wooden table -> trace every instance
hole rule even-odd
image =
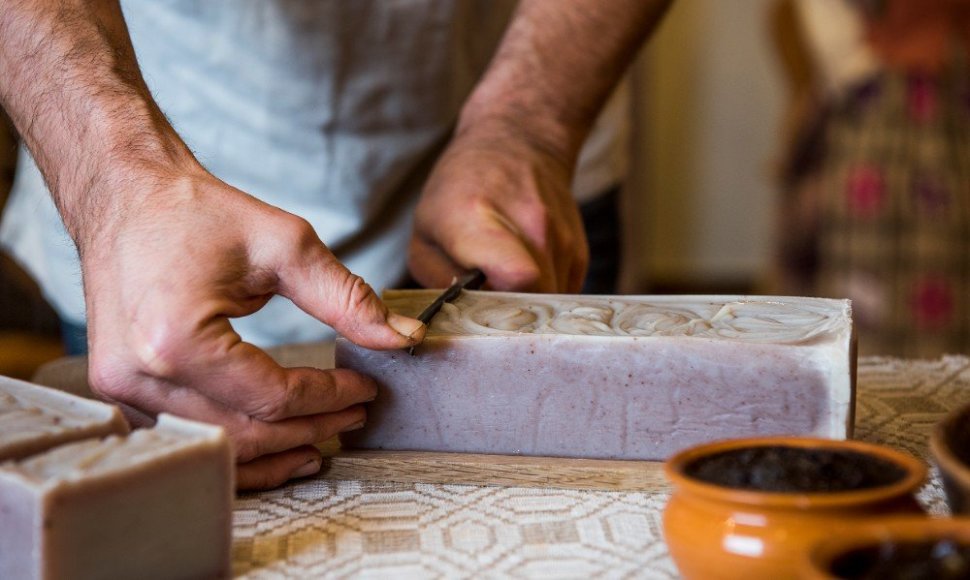
[[[233,558],[236,575],[247,578],[396,577],[536,577],[677,578],[677,572],[668,555],[662,536],[661,514],[669,492],[663,485],[652,491],[624,492],[589,491],[542,488],[368,482],[351,480],[329,480],[322,476],[295,482],[273,491],[239,495],[235,509]],[[927,442],[931,427],[948,411],[970,400],[970,359],[957,355],[933,361],[863,358],[859,365],[856,437],[893,446],[928,459]],[[274,353],[285,364],[329,365],[333,355],[328,347],[318,345],[281,348]],[[66,361],[44,368],[37,379],[47,384],[76,387],[84,372],[77,361]],[[944,514],[946,509],[936,470],[918,498],[932,514]]]

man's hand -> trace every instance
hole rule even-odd
[[[362,424],[366,417],[360,404],[376,396],[371,380],[347,370],[284,369],[234,332],[228,319],[258,311],[274,293],[286,296],[308,313],[334,327],[354,342],[370,348],[402,348],[422,339],[423,326],[415,320],[390,314],[369,287],[339,264],[306,222],[230,187],[204,171],[158,109],[142,79],[117,0],[0,0],[0,101],[11,116],[43,174],[66,225],[80,252],[89,320],[90,370],[91,387],[102,396],[121,405],[136,424],[148,423],[161,411],[223,425],[228,431],[239,462],[238,488],[266,488],[319,470],[321,458],[313,444]]]
[[[151,423],[156,413],[167,412],[224,426],[234,446],[239,465],[237,479],[239,488],[273,487],[292,477],[315,473],[321,465],[320,454],[312,445],[340,432],[361,427],[366,419],[362,404],[376,397],[376,386],[370,379],[348,370],[284,369],[258,348],[241,341],[228,320],[257,311],[274,293],[286,296],[311,315],[330,324],[352,341],[370,348],[402,348],[422,338],[423,327],[418,321],[389,313],[370,287],[340,264],[305,221],[229,187],[197,167],[167,175],[148,170],[125,179],[126,186],[140,191],[139,200],[120,215],[111,216],[83,246],[82,259],[88,312],[91,386],[101,397],[121,405],[135,425]]]
[[[588,261],[588,249],[580,216],[570,190],[572,171],[568,164],[530,141],[513,128],[483,132],[469,131],[458,134],[437,164],[427,183],[416,212],[415,229],[409,252],[409,267],[416,280],[426,287],[445,287],[459,271],[480,266],[486,274],[490,287],[501,290],[521,290],[541,292],[579,292]]]
[[[670,0],[522,0],[487,72],[464,105],[455,136],[430,176],[419,202],[409,254],[409,268],[416,281],[426,286],[445,286],[459,271],[478,267],[487,274],[489,286],[496,289],[553,292],[579,292],[589,257],[584,231],[569,189],[580,148],[606,98],[623,74],[636,51],[667,8]]]

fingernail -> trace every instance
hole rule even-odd
[[[291,473],[291,478],[297,478],[306,477],[317,473],[320,471],[322,464],[322,460],[318,459],[315,459],[310,461]]]
[[[346,432],[355,430],[360,429],[365,425],[365,421],[360,421],[358,422],[353,424],[342,429],[341,432]]]
[[[414,343],[416,335],[420,332],[424,325],[418,320],[394,313],[390,313],[387,318],[387,323],[397,332],[408,339],[410,343]]]

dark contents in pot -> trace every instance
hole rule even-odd
[[[853,451],[780,446],[759,446],[726,451],[695,460],[685,466],[685,475],[708,483],[736,489],[772,492],[791,492],[800,493],[852,491],[886,486],[902,480],[906,473],[900,466],[881,458]]]
[[[849,580],[911,580],[922,579],[947,580],[970,579],[970,545],[962,545],[953,540],[943,539],[937,541],[917,542],[885,542],[852,550],[836,558],[831,564],[831,574],[838,578]]]

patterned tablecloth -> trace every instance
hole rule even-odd
[[[669,493],[631,493],[390,483],[334,482],[310,478],[273,491],[241,495],[236,502],[233,556],[235,574],[248,578],[385,577],[608,577],[673,578],[678,576],[662,539],[661,514]],[[884,358],[864,358],[859,365],[856,437],[893,446],[928,458],[927,440],[933,425],[949,410],[970,400],[970,358],[951,356],[935,361],[908,361]],[[946,512],[936,472],[920,493],[920,500],[934,514]]]
[[[535,577],[674,578],[678,576],[663,540],[660,517],[669,492],[617,492],[339,481],[309,478],[269,492],[240,494],[235,505],[233,558],[235,575],[246,578],[399,577]],[[970,401],[970,357],[950,356],[934,361],[864,358],[859,361],[856,436],[860,439],[893,446],[928,460],[928,439],[931,429],[948,411]],[[39,371],[34,381],[87,395],[84,359],[57,360]],[[284,365],[332,366],[332,344],[281,347],[270,352]],[[947,513],[936,469],[918,497],[931,514]]]

